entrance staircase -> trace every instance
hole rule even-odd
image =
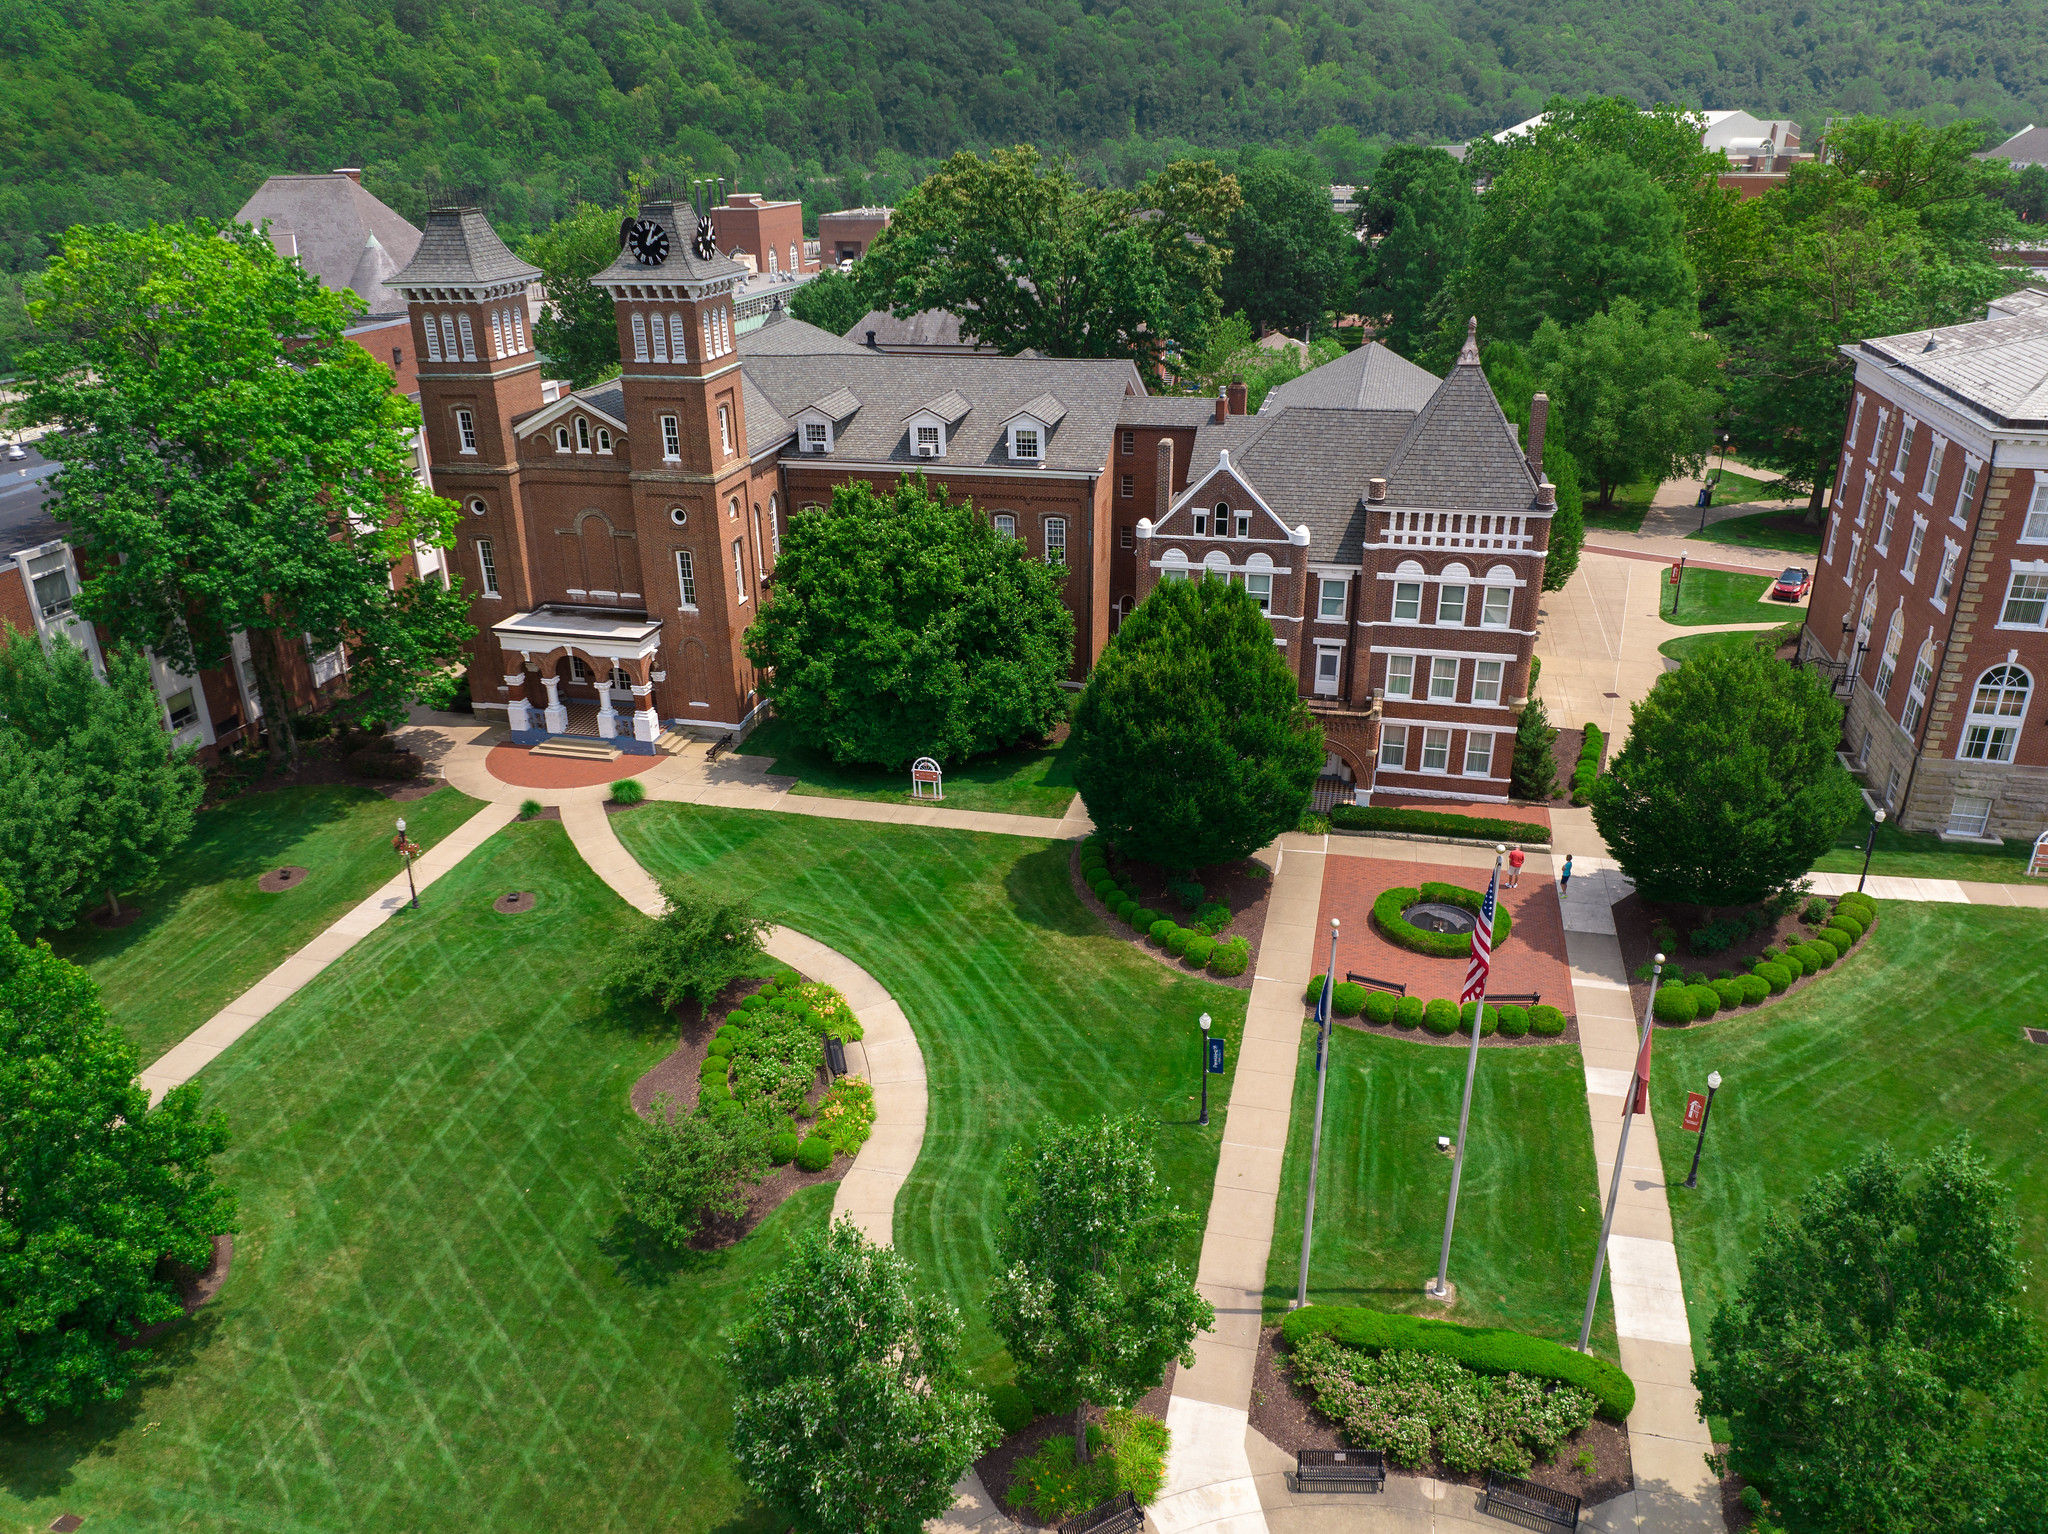
[[[618,759],[623,753],[603,740],[595,738],[557,736],[547,739],[532,747],[529,754],[536,755],[608,762]]]

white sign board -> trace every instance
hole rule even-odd
[[[931,757],[921,757],[913,763],[911,771],[912,784],[911,789],[913,798],[943,799],[942,772],[939,764]]]

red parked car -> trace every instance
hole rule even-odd
[[[1811,584],[1811,573],[1806,569],[1791,567],[1784,570],[1772,586],[1769,594],[1773,600],[1798,601],[1808,596]]]

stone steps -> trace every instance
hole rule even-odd
[[[579,738],[554,737],[533,746],[528,754],[607,762],[617,759],[624,753],[600,740]]]

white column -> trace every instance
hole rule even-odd
[[[567,712],[559,697],[560,678],[550,674],[542,676],[542,683],[546,690],[548,700],[544,716],[546,730],[552,734],[566,733],[567,724]]]
[[[637,706],[634,716],[634,738],[639,741],[651,743],[657,740],[659,735],[659,719],[652,702],[652,684],[633,684],[632,689]]]
[[[508,705],[508,716],[510,728],[514,731],[525,731],[531,729],[530,709],[523,696],[511,696]],[[509,695],[512,689],[524,689],[524,676],[520,673],[505,675],[505,683]]]
[[[605,674],[598,678],[598,734],[601,739],[612,739],[618,732],[618,717],[614,707],[610,673],[608,667]]]

